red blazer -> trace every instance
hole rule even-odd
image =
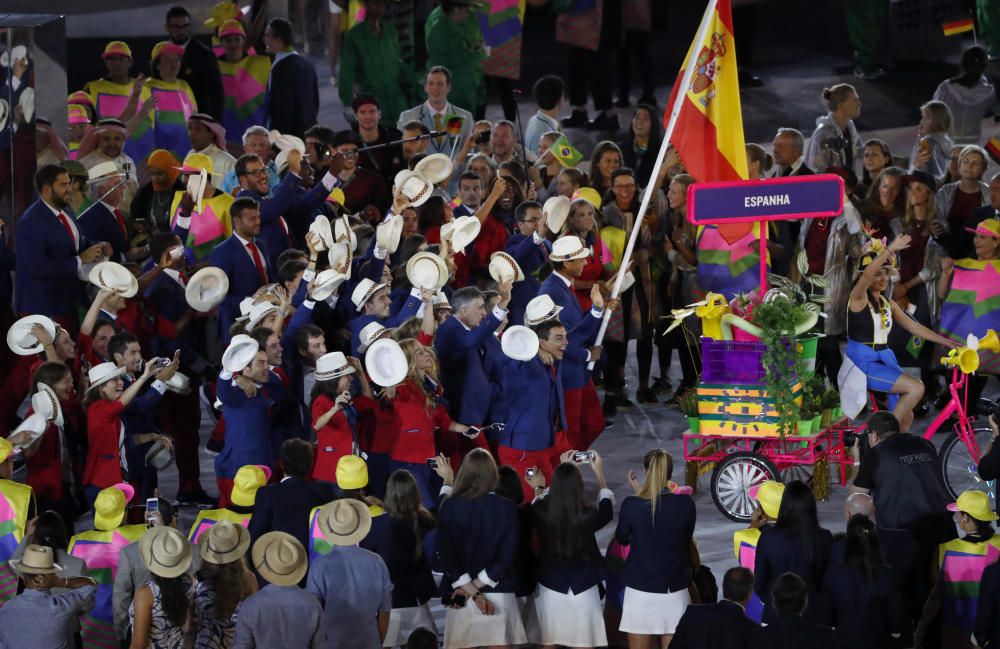
[[[424,394],[413,380],[408,380],[397,387],[393,404],[399,420],[399,432],[391,453],[391,458],[400,462],[424,464],[427,459],[436,456],[435,437],[435,430],[440,429],[446,432],[450,427],[452,421],[443,405],[437,404],[429,408]]]
[[[360,448],[368,453],[389,455],[393,446],[399,429],[398,417],[394,409],[392,401],[387,399],[375,400],[359,395],[353,401],[355,407],[358,411],[358,435]]]
[[[119,446],[123,423],[121,417],[124,407],[119,400],[111,401],[102,399],[91,404],[87,411],[87,434],[89,446],[83,480],[83,484],[106,488],[122,482],[121,464]]]
[[[37,498],[59,500],[63,493],[63,486],[61,466],[61,459],[62,453],[58,428],[51,422],[40,439],[34,452],[31,456],[26,458],[28,473],[26,477],[26,483],[31,486]],[[27,415],[33,414],[33,409],[29,408]]]
[[[341,457],[351,454],[353,450],[354,432],[343,410],[338,410],[325,426],[316,432],[317,440],[316,457],[312,474],[313,479],[336,483],[336,466]],[[314,430],[317,419],[331,409],[334,404],[334,398],[321,394],[312,403],[312,420],[311,425]],[[359,396],[354,406],[359,416],[370,411],[372,402]]]

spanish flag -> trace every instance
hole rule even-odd
[[[727,181],[747,179],[747,168],[730,0],[711,0],[673,88],[663,123],[668,130],[671,117],[676,120],[670,140],[691,175],[699,181]]]
[[[973,18],[969,18],[961,20],[942,24],[944,36],[951,36],[975,30]]]

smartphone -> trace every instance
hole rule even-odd
[[[479,133],[476,137],[476,144],[484,144],[490,142],[491,136],[491,130],[486,130]]]
[[[426,461],[427,466],[432,470],[437,468],[437,458],[427,458]]]
[[[151,527],[158,523],[160,519],[158,505],[158,499],[154,497],[146,499],[146,509],[145,514],[147,525]]]
[[[594,458],[593,451],[578,451],[573,454],[573,462],[577,464],[588,464],[592,462]]]
[[[462,432],[462,436],[463,435],[471,439],[477,438],[481,431],[481,429],[474,426],[470,426],[467,430]]]

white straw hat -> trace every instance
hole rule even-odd
[[[405,353],[397,342],[390,338],[382,338],[372,343],[365,355],[365,367],[369,376],[374,383],[382,387],[390,387],[398,385],[404,381],[409,369]]]
[[[110,160],[98,163],[89,169],[88,174],[88,183],[95,183],[114,178],[123,178],[125,175],[117,166],[115,162]]]
[[[349,224],[346,215],[340,219],[335,220],[333,227],[334,242],[349,242],[352,253],[357,250],[358,243],[357,236]]]
[[[43,414],[36,412],[22,421],[8,437],[8,441],[16,448],[25,448],[29,447],[33,444],[44,434],[48,427],[48,422]]]
[[[257,326],[266,318],[272,314],[278,312],[278,307],[267,299],[252,305],[250,311],[248,318],[248,322],[246,326],[246,331],[250,331]]]
[[[329,268],[337,270],[349,278],[351,274],[352,268],[353,253],[347,242],[339,242],[333,244],[329,249],[328,256]]]
[[[497,251],[491,254],[488,270],[491,277],[499,283],[511,281],[518,282],[524,280],[524,274],[514,257],[503,251]]]
[[[385,327],[377,321],[372,321],[363,327],[359,333],[360,343],[358,348],[360,352],[364,353],[373,343],[390,330]]]
[[[546,321],[557,318],[563,307],[556,305],[548,294],[540,294],[528,302],[525,309],[524,320],[525,325],[534,326]]]
[[[565,224],[569,214],[571,205],[570,199],[561,195],[557,195],[546,200],[543,206],[543,215],[545,219],[546,225],[549,231],[557,234],[561,231]]]
[[[371,513],[367,504],[353,498],[340,498],[323,506],[317,514],[317,523],[320,531],[328,542],[337,546],[349,546],[358,544],[367,536],[371,528]]]
[[[404,207],[418,207],[427,201],[433,193],[433,183],[415,171],[403,170],[396,175],[394,186],[400,188],[405,199],[405,203]]]
[[[517,361],[528,361],[532,359],[538,354],[539,342],[537,335],[529,327],[517,325],[506,328],[501,337],[501,347],[504,354]]]
[[[178,577],[186,572],[192,563],[192,545],[180,531],[172,527],[166,526],[160,526],[149,529],[144,533],[139,542],[140,554],[150,573],[161,577],[168,578]]]
[[[198,538],[198,543],[201,559],[209,563],[220,565],[231,563],[244,556],[251,543],[249,531],[241,525],[225,520],[221,520],[212,526]]]
[[[318,273],[313,281],[314,285],[312,291],[312,299],[319,301],[326,300],[349,276],[340,272],[336,269],[330,268]]]
[[[453,165],[449,156],[442,153],[429,154],[416,163],[413,171],[419,174],[425,179],[433,185],[437,185],[450,179],[453,169]]]
[[[562,262],[566,261],[586,258],[590,256],[590,250],[578,236],[574,235],[567,235],[559,238],[553,244],[552,250],[549,256],[550,261],[555,261]]]
[[[429,252],[424,251],[414,254],[406,263],[406,275],[412,286],[419,289],[430,289],[439,290],[448,282],[448,270],[445,262],[439,255]]]
[[[55,562],[52,548],[35,544],[28,544],[20,559],[11,559],[7,562],[11,568],[18,576],[40,574],[54,574],[63,570],[62,566]],[[45,622],[41,619],[25,621],[31,623]]]
[[[315,218],[309,227],[309,231],[318,234],[321,243],[317,247],[317,251],[328,250],[334,241],[334,238],[331,226],[330,221],[324,214],[317,214]]]
[[[355,304],[357,312],[361,312],[365,304],[377,291],[387,286],[382,283],[377,284],[372,280],[368,278],[363,278],[357,285],[352,293],[352,303]]]
[[[403,216],[397,215],[393,215],[388,219],[379,224],[376,228],[376,242],[379,247],[391,254],[397,251],[401,238],[404,222]]]
[[[114,362],[105,362],[94,366],[88,371],[88,376],[91,388],[97,387],[108,381],[121,376],[125,373],[125,368],[117,366]]]
[[[90,283],[101,289],[109,290],[128,298],[135,296],[138,290],[138,282],[134,275],[125,267],[115,262],[107,261],[96,264],[90,271],[88,278]]]
[[[278,586],[293,586],[299,583],[306,574],[308,569],[308,558],[305,550],[300,542],[294,537],[284,532],[275,531],[264,534],[254,543],[251,552],[253,566],[256,572],[268,582]]]
[[[331,352],[317,358],[314,375],[316,381],[329,381],[355,372],[355,368],[349,364],[345,355],[341,352]]]
[[[236,334],[231,340],[223,355],[221,363],[224,369],[234,374],[241,372],[251,363],[259,350],[259,345],[257,341],[249,336],[244,334]]]
[[[453,250],[456,252],[464,252],[465,247],[474,241],[478,235],[481,229],[481,224],[477,217],[471,216],[463,216],[454,219],[450,233],[450,238]]]
[[[58,397],[52,388],[48,385],[44,383],[39,383],[37,392],[32,396],[31,403],[34,412],[43,414],[47,421],[52,421],[58,427],[62,427],[64,423],[64,418],[62,408]]]
[[[196,311],[203,313],[209,312],[223,302],[229,290],[229,278],[222,269],[210,266],[200,269],[189,279],[185,289],[185,298],[189,306]]]
[[[52,319],[44,315],[32,314],[17,320],[10,328],[7,333],[7,343],[10,349],[17,355],[28,356],[44,351],[44,346],[31,332],[33,325],[40,324],[54,342],[56,335],[56,325]]]

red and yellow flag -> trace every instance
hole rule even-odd
[[[969,18],[961,20],[942,24],[944,36],[951,36],[975,30],[974,22],[972,18]]]
[[[711,0],[697,34],[692,43],[673,88],[664,117],[664,126],[667,127],[688,66],[695,65],[688,88],[681,99],[675,127],[670,140],[691,175],[699,181],[726,181],[746,179],[748,174],[746,158],[731,7],[731,0]]]

